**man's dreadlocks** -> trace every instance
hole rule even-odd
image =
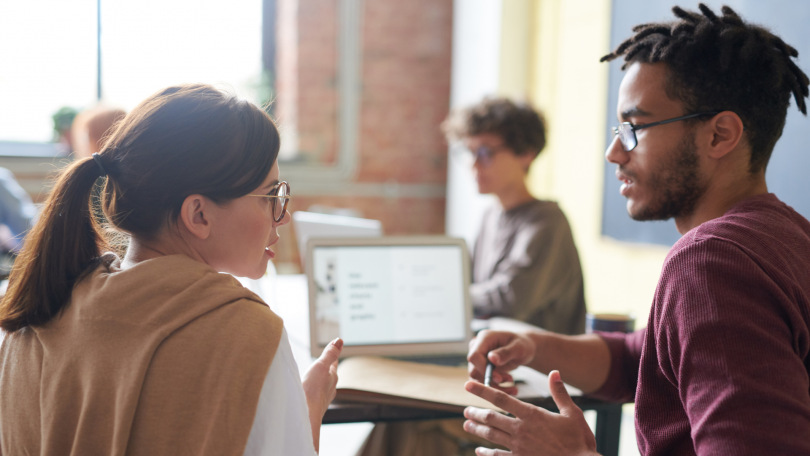
[[[751,152],[750,171],[755,172],[764,170],[776,143],[782,133],[792,92],[800,112],[806,115],[807,109],[804,98],[808,96],[808,76],[791,60],[799,55],[795,49],[763,27],[744,22],[737,13],[727,6],[723,6],[721,18],[701,2],[700,13],[688,11],[676,6],[671,10],[680,20],[672,22],[642,24],[633,28],[635,35],[622,43],[611,53],[603,57],[601,61],[610,61],[624,55],[623,71],[630,63],[666,63],[669,69],[665,90],[670,98],[683,102],[686,113],[727,110],[735,112],[745,125]]]

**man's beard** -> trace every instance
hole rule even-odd
[[[708,184],[704,182],[700,175],[699,158],[696,149],[694,133],[683,138],[676,148],[667,157],[649,176],[647,181],[653,194],[651,202],[636,212],[629,214],[633,219],[639,221],[665,220],[675,217],[690,216],[694,211],[697,203],[707,189]]]

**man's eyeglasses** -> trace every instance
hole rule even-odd
[[[614,135],[618,135],[623,148],[627,152],[631,151],[637,146],[638,142],[635,131],[639,130],[665,124],[703,116],[713,116],[719,113],[721,111],[711,111],[687,115],[652,123],[641,125],[637,125],[627,122],[621,123],[616,127],[612,127]]]
[[[500,151],[506,148],[508,146],[503,145],[492,147],[482,145],[475,149],[471,149],[461,145],[453,149],[453,153],[459,158],[464,159],[472,158],[474,164],[477,160],[482,166],[486,167],[490,165],[495,155]]]
[[[290,192],[290,187],[288,183],[284,181],[282,181],[272,188],[268,194],[262,195],[245,195],[247,196],[269,198],[272,202],[274,221],[278,223],[283,219],[286,214],[287,205],[291,197]]]

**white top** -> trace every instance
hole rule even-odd
[[[245,451],[244,456],[305,455],[309,456],[316,455],[307,405],[297,365],[294,360],[286,329],[284,328],[278,348],[267,374],[260,396],[257,411]]]

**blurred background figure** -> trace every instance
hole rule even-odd
[[[496,195],[497,199],[486,211],[472,253],[473,283],[470,290],[476,318],[502,316],[524,321],[546,329],[567,334],[578,334],[584,332],[586,310],[582,272],[578,253],[567,218],[556,202],[536,199],[528,190],[526,180],[529,167],[546,145],[545,123],[539,113],[526,103],[517,103],[505,98],[487,98],[475,105],[454,111],[443,124],[443,128],[456,153],[466,155],[472,164],[479,193]]]
[[[99,104],[78,114],[72,124],[71,131],[73,146],[74,159],[79,159],[91,157],[93,153],[98,153],[103,147],[106,140],[111,134],[116,123],[125,117],[126,113],[124,110],[110,107]],[[101,194],[105,179],[99,178],[93,188],[92,196],[93,210],[96,221],[103,227],[108,221],[101,208]]]
[[[124,110],[101,105],[80,112],[75,118],[71,127],[71,135],[73,146],[73,151],[76,155],[76,159],[84,158],[88,157],[102,149],[104,141],[111,131],[111,127],[124,117],[126,113]]]
[[[0,255],[7,256],[18,252],[22,244],[24,235],[31,226],[36,214],[36,210],[28,193],[18,184],[13,175],[8,169],[0,168]],[[0,262],[0,272],[4,277],[9,272],[4,270],[4,265]]]

